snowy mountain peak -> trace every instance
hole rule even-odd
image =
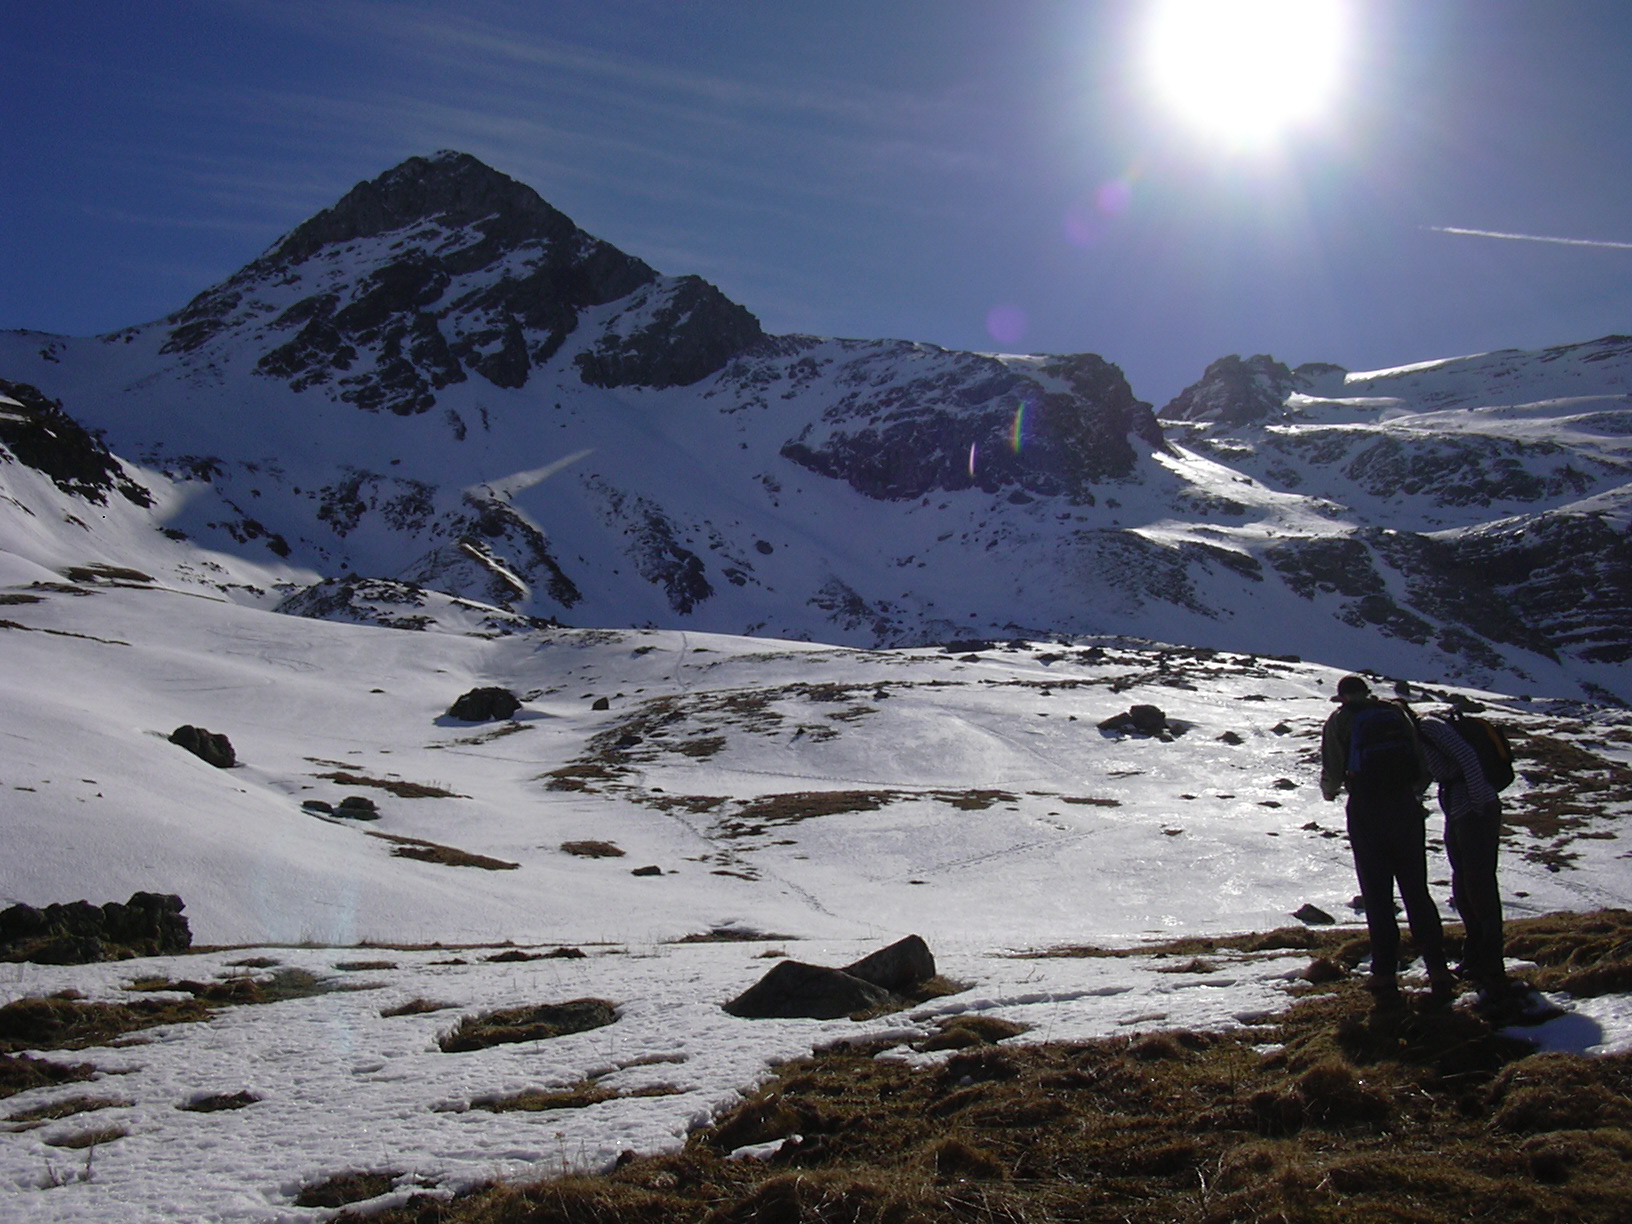
[[[434,222],[449,230],[492,220],[508,230],[514,239],[570,240],[579,233],[571,219],[547,203],[533,189],[493,169],[468,154],[444,150],[430,157],[412,157],[372,180],[359,183],[335,204],[296,228],[273,248],[272,258],[285,263],[300,263],[323,247],[407,229],[421,222]]]
[[[643,262],[586,233],[532,190],[463,153],[448,152],[408,160],[350,192],[276,243],[267,253],[169,318],[161,351],[194,369],[253,359],[255,373],[368,410],[415,416],[434,407],[443,389],[476,376],[499,388],[520,388],[574,336],[586,311],[628,299],[616,329],[582,337],[576,367],[585,382],[601,386],[680,386],[706,376],[761,335],[754,317],[697,277],[663,278]]]

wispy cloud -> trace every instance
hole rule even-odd
[[[1632,242],[1625,242],[1524,234],[1445,226],[1425,226],[1428,231],[1455,235],[1605,249],[1632,250]]]

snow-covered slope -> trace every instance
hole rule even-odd
[[[22,1220],[289,1219],[300,1187],[349,1170],[398,1172],[389,1201],[491,1178],[608,1167],[622,1151],[672,1148],[783,1062],[825,1042],[861,1036],[897,1041],[901,1058],[943,1018],[967,1012],[1029,1026],[1028,1040],[1247,1026],[1284,1005],[1308,953],[1210,956],[1209,972],[1174,974],[1172,960],[1013,960],[1014,950],[1284,927],[1308,904],[1361,931],[1340,808],[1318,799],[1314,747],[1338,671],[1312,664],[1111,639],[944,649],[868,650],[667,630],[526,628],[497,610],[426,593],[418,631],[303,619],[224,597],[279,578],[143,529],[141,508],[115,494],[95,513],[52,488],[32,490],[37,508],[78,517],[49,567],[0,551],[0,808],[7,858],[0,902],[119,901],[139,889],[180,894],[197,943],[252,947],[84,967],[8,966],[0,1001],[70,989],[92,999],[152,998],[151,983],[304,970],[330,992],[154,1030],[146,1043],[48,1056],[98,1067],[97,1082],[38,1088],[5,1102],[20,1119],[79,1096],[60,1121],[20,1122],[0,1136],[0,1216]],[[1623,828],[1632,810],[1632,717],[1616,709],[1470,693],[1519,736],[1525,776],[1512,789],[1500,880],[1510,916],[1632,904]],[[842,965],[908,933],[921,934],[960,993],[873,1021],[738,1020],[720,1009],[781,955]],[[603,1030],[456,1056],[436,1044],[463,1013],[585,997],[612,1000],[619,1020]],[[1600,1053],[1627,1048],[1632,1011],[1613,995],[1581,1001],[1542,1040]],[[583,1109],[489,1114],[482,1099],[592,1081],[612,1098]],[[480,685],[508,686],[525,700],[513,719],[471,724],[446,715],[454,697]],[[166,739],[183,722],[229,736],[240,763],[217,770]],[[1100,726],[1140,704],[1166,715],[1159,735]],[[372,797],[380,819],[364,823],[304,806]],[[181,1109],[213,1095],[253,1103],[221,1115]],[[1447,916],[1447,869],[1435,839],[1430,874]],[[186,561],[201,580],[153,579]],[[69,1146],[100,1132],[93,1163]],[[741,941],[673,943],[723,929]],[[583,958],[533,959],[567,944]],[[1413,687],[1426,709],[1444,692]]]
[[[153,999],[153,983],[304,971],[324,992],[45,1058],[98,1069],[91,1083],[61,1083],[10,1097],[0,1136],[0,1217],[113,1223],[319,1217],[293,1205],[301,1187],[356,1170],[392,1170],[397,1184],[376,1205],[492,1179],[608,1167],[624,1152],[673,1149],[783,1061],[858,1036],[896,1043],[886,1057],[929,1061],[908,1044],[969,1012],[1028,1026],[1027,1040],[1253,1026],[1286,1002],[1307,953],[1223,954],[1175,975],[1171,959],[1014,959],[1020,949],[1286,927],[1312,905],[1358,933],[1342,814],[1314,785],[1318,731],[1339,669],[1283,657],[1119,637],[1059,635],[894,650],[729,636],[682,627],[696,618],[653,603],[669,627],[567,628],[529,620],[518,608],[335,569],[275,509],[300,504],[284,476],[200,451],[157,467],[123,462],[30,387],[0,385],[0,904],[123,900],[137,890],[178,894],[198,944],[250,945],[92,966],[8,965],[0,1001],[70,990],[92,1000]],[[1137,514],[1149,552],[1102,553],[1072,579],[1128,618],[1181,633],[1206,622],[1154,595],[1177,581],[1147,567],[1160,550],[1202,557],[1207,521],[1158,511],[1238,493],[1275,531],[1317,530],[1320,511],[1187,448],[1149,447],[1137,481],[1095,486],[1095,504],[1018,487],[1031,501],[940,489],[908,505],[790,463],[746,553],[758,579],[799,585],[810,538],[868,559],[875,545],[857,526],[876,502],[973,575],[985,557],[1020,549],[1039,506],[1083,515]],[[1500,882],[1509,914],[1632,905],[1623,828],[1632,811],[1632,717],[1623,708],[1467,690],[1519,737],[1523,775],[1511,792]],[[844,965],[909,932],[964,989],[933,1003],[859,1023],[736,1019],[720,1006],[757,980],[777,955]],[[648,472],[633,451],[691,446],[717,384],[599,399],[630,451],[482,483],[490,507],[560,488],[565,474]],[[436,1043],[462,1014],[593,996],[616,1004],[618,1020],[605,1028],[547,1041],[448,1055]],[[1578,1051],[1624,1051],[1632,1009],[1623,995],[1580,1001],[1534,1038]],[[410,438],[433,414],[378,414],[297,396],[276,400],[371,446]],[[594,1083],[608,1098],[584,1109],[489,1113],[482,1101],[530,1089]],[[474,687],[501,685],[524,699],[514,719],[473,724],[447,714]],[[229,736],[239,762],[218,770],[167,740],[182,723]],[[383,556],[413,535],[370,508],[338,539]],[[961,513],[970,531],[1006,531],[1009,549],[972,550],[929,535]],[[638,495],[720,506],[720,491],[677,473]],[[796,341],[804,357],[868,361],[909,347]],[[254,531],[222,514],[221,487],[267,509]],[[1143,704],[1162,711],[1165,728],[1145,735],[1118,726],[1118,716]],[[824,421],[806,442],[813,456],[862,422]],[[1040,362],[926,355],[1062,378]],[[338,805],[358,795],[377,804],[378,820],[345,819]],[[1446,866],[1436,838],[1430,877],[1449,912]],[[1409,688],[1425,707],[1447,693],[1434,676]],[[1046,593],[1061,579],[996,559]],[[434,448],[400,454],[434,475]],[[496,544],[481,573],[511,570]]]

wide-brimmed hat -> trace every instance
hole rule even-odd
[[[1371,691],[1366,681],[1360,676],[1350,674],[1340,679],[1337,684],[1337,694],[1329,700],[1336,702],[1341,702],[1350,698],[1369,696]]]

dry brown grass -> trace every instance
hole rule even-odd
[[[84,1150],[125,1137],[131,1132],[123,1126],[112,1125],[73,1132],[59,1136],[49,1136],[44,1139],[45,1143],[51,1146],[76,1150]]]
[[[496,1045],[543,1040],[602,1027],[615,1022],[617,1018],[615,1005],[605,1000],[585,998],[558,1004],[526,1005],[462,1017],[455,1027],[438,1038],[438,1045],[444,1052],[459,1053],[475,1051]]]
[[[494,871],[519,869],[519,864],[420,839],[385,833],[375,830],[367,830],[368,835],[393,843],[392,855],[448,866],[475,868]]]
[[[44,1087],[62,1083],[86,1081],[95,1077],[98,1071],[90,1064],[64,1064],[23,1055],[0,1053],[0,1099],[39,1087]]]
[[[454,1009],[456,1004],[428,999],[423,997],[416,997],[401,1004],[381,1010],[380,1015],[384,1018],[400,1016],[428,1014],[436,1011]]]
[[[1536,843],[1522,849],[1523,857],[1555,871],[1567,870],[1580,857],[1570,846],[1579,839],[1613,836],[1613,831],[1603,827],[1610,818],[1605,815],[1632,802],[1632,769],[1558,735],[1513,733],[1515,767],[1529,786],[1525,791],[1504,796],[1504,824],[1510,829],[1523,829]]]
[[[421,784],[398,779],[383,779],[337,770],[331,772],[312,775],[318,778],[333,781],[338,785],[382,789],[396,797],[405,799],[422,798],[463,798],[468,797],[433,784]]]
[[[559,848],[561,852],[579,857],[600,858],[624,857],[626,852],[611,842],[600,840],[578,840],[563,842]]]
[[[232,1111],[247,1107],[264,1099],[246,1089],[238,1092],[211,1094],[198,1097],[177,1107],[181,1111],[202,1113]]]
[[[34,997],[21,999],[0,1007],[0,1054],[35,1049],[77,1049],[105,1045],[128,1033],[166,1024],[202,1020],[211,1014],[210,1008],[198,999],[172,1000],[136,1000],[118,1003],[94,1003],[71,999]]]
[[[379,1196],[393,1189],[402,1174],[396,1171],[348,1171],[335,1174],[304,1186],[299,1190],[293,1200],[293,1206],[305,1208],[339,1208]]]
[[[130,1107],[134,1102],[124,1098],[76,1096],[16,1111],[8,1115],[6,1121],[22,1128],[102,1109]]]
[[[677,1095],[681,1090],[669,1085],[657,1085],[626,1092],[604,1087],[591,1080],[556,1089],[528,1089],[516,1094],[473,1099],[469,1108],[497,1112],[539,1112],[580,1108],[620,1099]]]

